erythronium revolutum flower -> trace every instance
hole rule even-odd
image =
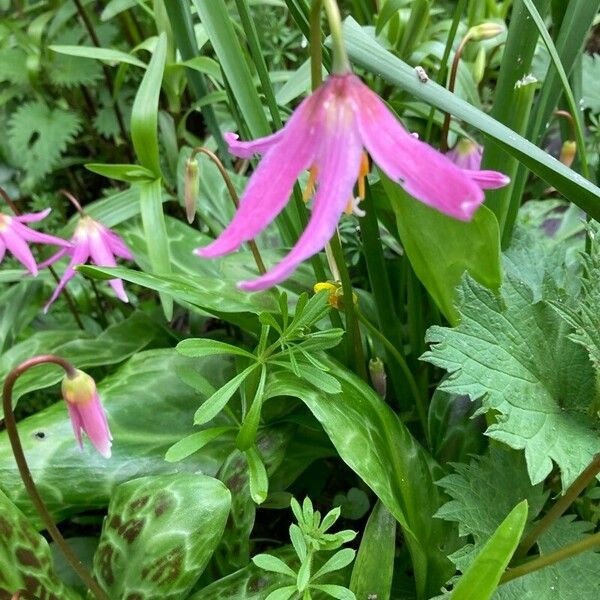
[[[6,250],[10,251],[17,260],[35,277],[38,273],[38,266],[28,246],[28,242],[61,246],[66,248],[70,247],[70,243],[62,239],[30,229],[25,224],[42,220],[49,214],[50,208],[41,212],[16,216],[0,213],[0,263],[4,259]],[[44,264],[49,265],[57,259],[51,259]]]
[[[483,147],[473,141],[466,138],[463,138],[449,151],[445,154],[454,164],[463,169],[476,170],[480,170],[483,152]]]
[[[234,219],[214,242],[195,251],[198,255],[207,258],[225,255],[237,249],[242,243],[254,238],[273,220],[286,204],[295,181],[302,171],[310,168],[318,186],[309,223],[294,248],[278,265],[257,279],[240,283],[238,287],[250,291],[261,290],[277,284],[289,276],[301,262],[323,249],[331,238],[341,215],[347,207],[355,204],[353,189],[358,177],[366,175],[364,147],[380,168],[414,197],[444,213],[461,220],[469,220],[484,198],[483,189],[501,187],[508,183],[508,178],[499,172],[460,169],[445,156],[407,132],[387,108],[381,99],[354,75],[348,72],[333,75],[298,106],[283,129],[270,136],[247,142],[239,141],[233,133],[226,134],[230,152],[240,158],[250,158],[255,152],[264,156],[250,179]]]
[[[93,218],[83,215],[76,228],[69,248],[63,248],[46,262],[43,266],[66,255],[71,257],[69,264],[54,292],[45,307],[45,313],[64,287],[75,274],[75,267],[84,264],[90,259],[92,263],[98,266],[109,267],[116,266],[115,256],[130,260],[132,260],[133,256],[121,238]],[[111,279],[109,283],[118,297],[124,302],[129,302],[121,279]]]
[[[65,375],[62,382],[62,395],[66,402],[74,433],[80,447],[83,447],[81,431],[84,431],[98,452],[107,458],[111,457],[111,442],[112,438],[105,413],[99,397],[94,379],[83,371],[77,370],[72,376]]]

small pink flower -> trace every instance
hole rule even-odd
[[[404,129],[378,96],[351,73],[332,76],[298,106],[283,129],[267,137],[248,142],[240,142],[234,134],[226,134],[230,152],[239,157],[248,158],[256,153],[265,155],[250,179],[234,219],[212,244],[196,250],[197,255],[208,258],[225,255],[237,249],[243,243],[256,237],[283,209],[299,174],[306,169],[311,169],[311,182],[316,179],[318,187],[309,224],[293,249],[276,267],[257,279],[239,283],[240,288],[251,291],[261,290],[277,284],[289,276],[301,262],[323,249],[330,239],[344,210],[355,206],[353,190],[357,180],[365,171],[364,147],[379,166],[389,177],[398,182],[414,197],[444,213],[462,220],[469,220],[484,198],[483,189],[500,187],[508,183],[508,178],[500,173],[460,169],[442,154],[414,137]]]
[[[66,402],[74,433],[80,447],[83,447],[81,431],[84,431],[98,452],[108,459],[111,455],[111,442],[112,438],[105,413],[99,397],[94,379],[82,371],[76,370],[74,374],[65,376],[62,383],[62,395]]]
[[[50,306],[56,299],[66,284],[75,274],[74,267],[85,264],[90,258],[92,263],[98,266],[109,267],[116,266],[115,256],[130,260],[132,260],[133,256],[121,238],[100,223],[87,216],[83,216],[78,223],[71,241],[71,247],[62,249],[47,261],[39,266],[44,266],[66,255],[72,258],[58,285],[45,307],[44,312],[47,312]],[[129,302],[121,279],[111,279],[109,283],[118,297],[124,302]]]
[[[38,273],[38,266],[28,246],[27,242],[56,245],[69,248],[70,243],[65,240],[30,229],[24,223],[36,222],[45,218],[51,210],[47,209],[41,212],[15,216],[0,213],[0,262],[3,260],[6,250],[10,251],[17,260],[35,277]],[[45,264],[51,264],[52,260],[48,260]]]
[[[480,170],[483,152],[483,147],[475,142],[466,138],[463,138],[455,145],[453,149],[447,152],[446,155],[452,162],[460,168],[476,171]]]

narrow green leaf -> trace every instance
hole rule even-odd
[[[480,207],[470,222],[456,220],[418,201],[380,172],[381,179],[395,215],[401,242],[415,272],[449,322],[456,325],[460,321],[456,306],[456,289],[464,272],[469,272],[473,278],[492,290],[496,290],[500,287],[502,275],[500,256],[500,235],[497,221],[493,213],[484,206]]]
[[[62,54],[99,60],[104,62],[113,63],[126,63],[146,69],[146,64],[141,61],[130,54],[114,49],[82,46],[62,45],[50,45],[48,48],[53,51]]]
[[[260,554],[253,557],[252,561],[255,565],[264,570],[288,575],[295,579],[296,573],[284,562],[280,559],[268,554]]]
[[[353,592],[342,586],[334,584],[315,584],[311,586],[314,589],[322,591],[329,595],[338,600],[356,600],[356,597]]]
[[[510,513],[496,530],[477,556],[469,568],[458,581],[450,597],[451,600],[490,600],[521,538],[527,520],[528,508],[527,500],[522,500]]]
[[[600,219],[600,189],[596,186],[499,122],[452,94],[432,80],[422,83],[412,68],[382,47],[365,32],[349,17],[344,25],[346,43],[350,58],[362,67],[382,77],[390,83],[397,85],[416,97],[441,110],[452,114],[480,130],[548,183],[554,187],[569,200],[579,206],[594,218]]]
[[[139,188],[140,192],[140,207],[148,254],[153,272],[159,275],[169,275],[171,271],[171,261],[164,214],[162,208],[162,183],[160,178],[152,182],[141,184]],[[159,293],[166,320],[172,319],[173,307],[173,297],[164,293]]]
[[[243,422],[236,440],[237,445],[240,450],[246,450],[251,446],[255,444],[260,420],[266,382],[267,370],[266,366],[262,364],[259,382],[249,410]]]
[[[117,164],[88,163],[83,166],[90,171],[112,179],[133,183],[138,182],[146,182],[153,181],[155,177],[154,173],[148,169],[139,165]]]
[[[247,460],[248,466],[250,493],[253,501],[260,506],[265,500],[268,493],[268,478],[265,466],[260,456],[255,448],[250,448],[244,452]]]
[[[229,381],[202,404],[195,414],[193,423],[201,425],[213,419],[225,406],[246,378],[257,366],[255,363],[237,375]]]
[[[178,353],[184,356],[198,358],[213,355],[236,355],[243,356],[256,362],[256,356],[242,348],[229,344],[215,340],[209,339],[196,338],[194,339],[186,339],[179,343],[176,347]]]
[[[264,600],[289,600],[296,593],[297,589],[296,585],[291,586],[285,586],[278,589],[270,593]]]
[[[360,545],[350,581],[350,589],[360,598],[366,598],[372,593],[380,600],[390,600],[391,591],[394,568],[394,560],[396,545],[396,522],[390,511],[378,500],[372,511],[362,536]]]
[[[134,148],[141,165],[153,172],[156,178],[161,177],[157,128],[158,122],[158,105],[167,52],[167,38],[165,33],[161,33],[157,40],[151,60],[136,95],[132,109],[131,120],[131,135]]]
[[[169,462],[177,462],[187,457],[201,449],[210,442],[231,430],[231,427],[215,427],[189,435],[179,441],[169,448],[165,456],[165,460]]]
[[[356,553],[355,549],[345,548],[335,553],[321,568],[316,571],[312,578],[314,580],[328,573],[342,569],[348,565],[354,560]]]

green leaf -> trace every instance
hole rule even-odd
[[[549,184],[554,187],[569,200],[582,208],[596,219],[600,218],[600,189],[587,180],[508,128],[443,88],[430,79],[425,83],[421,82],[415,73],[414,69],[386,50],[358,26],[354,20],[347,18],[344,25],[346,45],[350,58],[360,66],[383,78],[390,83],[397,85],[407,92],[444,112],[448,112],[483,132]]]
[[[94,558],[94,574],[112,598],[136,597],[148,600],[159,597],[165,600],[179,600],[187,596],[209,561],[224,530],[231,502],[230,493],[222,483],[204,475],[178,473],[172,475],[150,476],[132,480],[120,485],[112,496],[107,517],[104,523],[99,545]]]
[[[523,499],[509,514],[496,530],[476,557],[471,565],[455,586],[451,595],[451,600],[489,600],[497,586],[519,542],[525,526],[528,512],[527,501]]]
[[[236,346],[215,340],[209,339],[196,338],[194,339],[187,339],[180,342],[176,348],[180,355],[197,358],[214,355],[236,355],[245,357],[255,361],[257,356],[243,349]]]
[[[149,64],[136,95],[131,113],[131,135],[134,148],[141,165],[153,172],[156,178],[160,178],[161,174],[159,155],[159,148],[157,131],[158,117],[158,105],[161,86],[166,59],[167,43],[166,33],[161,33],[158,38]]]
[[[498,224],[494,214],[484,206],[480,207],[470,222],[464,222],[449,217],[413,198],[400,187],[380,172],[381,179],[395,215],[400,239],[412,266],[418,277],[450,323],[458,324],[459,316],[456,306],[456,289],[464,272],[468,272],[475,280],[493,290],[497,290],[501,285],[500,240]]]
[[[42,101],[34,101],[22,105],[14,111],[10,118],[8,128],[8,141],[13,155],[17,157],[20,165],[35,182],[49,173],[58,165],[60,157],[74,140],[81,127],[81,120],[76,113],[58,108],[51,108]]]
[[[83,166],[90,171],[112,179],[133,183],[138,182],[150,182],[155,180],[153,172],[139,165],[119,164],[88,163]]]
[[[260,554],[252,557],[252,562],[261,569],[268,571],[287,575],[295,579],[296,578],[296,574],[287,564],[277,557],[266,554]]]
[[[17,590],[26,590],[28,596],[34,596],[38,598],[59,598],[63,600],[81,600],[80,595],[64,585],[54,572],[51,550],[45,538],[37,532],[20,510],[0,490],[0,596],[10,598]]]
[[[345,548],[335,553],[324,565],[315,572],[311,579],[311,580],[315,580],[325,574],[342,569],[349,565],[354,560],[356,553],[355,549]]]
[[[154,181],[140,185],[140,207],[149,260],[153,274],[160,275],[168,275],[172,272],[170,254],[164,214],[162,208],[162,183],[160,178]],[[173,312],[173,298],[168,294],[159,292],[166,320],[171,320]]]
[[[194,0],[194,5],[203,24],[232,91],[233,95],[253,137],[261,137],[271,133],[266,116],[244,55],[225,4],[224,0],[212,0],[208,2],[200,0]]]
[[[589,55],[591,54],[584,53],[582,56],[583,66],[583,75],[582,79],[583,87],[583,99],[584,107],[589,109],[595,114],[600,113],[600,58],[598,54]]]
[[[433,481],[441,474],[439,469],[394,413],[367,384],[326,356],[318,356],[342,386],[341,395],[324,395],[322,391],[289,373],[278,373],[272,377],[277,380],[276,394],[296,396],[303,401],[322,425],[341,458],[377,495],[402,526],[405,539],[411,554],[419,596],[436,593],[450,575],[449,563],[439,548],[446,536],[446,525],[431,518],[441,505],[441,496]]]
[[[600,552],[587,552],[577,556],[569,558],[535,572],[501,585],[493,596],[494,600],[522,600],[530,598],[537,600],[597,600],[599,588]],[[543,555],[560,549],[567,545],[581,540],[593,527],[590,523],[574,520],[573,514],[557,520],[540,538],[538,544],[540,553]]]
[[[292,596],[296,594],[298,586],[294,585],[282,587],[270,593],[264,600],[289,600]]]
[[[232,430],[232,427],[214,427],[190,435],[180,440],[168,449],[164,459],[170,462],[177,462],[187,457],[196,452],[215,439]]]
[[[0,356],[0,382],[4,380],[10,371],[23,361],[35,355],[52,353],[57,354],[73,362],[77,368],[85,368],[115,364],[123,361],[148,345],[158,332],[158,328],[146,314],[137,311],[129,318],[108,328],[96,337],[78,330],[49,330],[35,333],[24,341],[17,344]],[[64,373],[54,365],[40,365],[24,374],[16,382],[13,395],[15,405],[19,398],[30,391],[42,389],[61,381]]]
[[[240,373],[235,376],[219,389],[201,405],[194,415],[194,423],[201,425],[213,419],[225,406],[243,382],[254,370],[259,365],[253,364]]]
[[[260,421],[267,375],[267,367],[263,364],[260,371],[258,383],[254,395],[251,400],[251,404],[246,414],[237,436],[236,443],[239,449],[243,451],[255,444]],[[250,382],[254,382],[251,378]]]
[[[62,54],[79,57],[94,59],[109,63],[126,63],[146,69],[146,64],[128,53],[114,49],[83,46],[61,45],[51,45],[47,47],[53,51]]]
[[[378,600],[390,600],[394,567],[394,560],[396,541],[396,522],[393,516],[379,500],[372,511],[363,533],[360,545],[350,580],[350,588],[358,598],[366,598],[370,594],[375,594]]]
[[[333,584],[311,584],[311,589],[319,590],[325,593],[330,596],[339,600],[356,600],[356,597],[353,592],[342,586]]]
[[[200,472],[214,476],[231,450],[234,436],[224,434],[224,440],[215,440],[208,448],[174,465],[164,460],[165,453],[173,444],[189,434],[198,395],[178,378],[176,370],[183,367],[203,374],[214,386],[218,386],[230,376],[230,364],[217,357],[199,361],[181,357],[173,350],[153,350],[138,354],[113,374],[98,383],[98,391],[104,405],[114,439],[111,459],[107,460],[100,455],[84,439],[84,451],[80,450],[74,438],[66,407],[62,400],[28,418],[21,420],[18,425],[20,436],[34,480],[54,519],[59,520],[71,514],[105,507],[116,485],[138,476],[182,472]],[[7,436],[3,430],[0,434],[0,487],[23,512],[37,524],[39,519],[17,471]],[[221,416],[211,426],[232,426],[233,422]]]
[[[268,478],[265,466],[260,456],[255,448],[249,448],[245,453],[248,465],[249,480],[250,494],[253,501],[258,505],[262,504],[266,499],[268,492]]]
[[[542,485],[531,486],[528,477],[525,462],[521,454],[501,447],[491,447],[488,454],[476,458],[469,464],[454,464],[455,473],[442,478],[438,483],[452,499],[437,512],[436,517],[457,523],[459,535],[463,537],[469,536],[470,541],[450,557],[462,573],[467,571],[487,541],[517,503],[526,500],[529,508],[529,520],[532,521],[541,511],[547,498]]]
[[[0,294],[0,356],[5,347],[10,347],[22,329],[30,323],[38,314],[44,299],[44,289],[40,281],[26,279],[15,285],[10,287]]]
[[[540,483],[551,472],[554,460],[561,470],[563,489],[567,488],[600,449],[600,443],[593,423],[585,413],[595,396],[593,372],[585,350],[568,339],[569,328],[545,301],[536,302],[532,290],[522,281],[508,274],[498,297],[465,275],[460,292],[461,325],[453,329],[434,326],[428,331],[426,340],[433,346],[422,358],[449,372],[450,376],[440,385],[440,389],[457,394],[468,394],[473,401],[481,399],[483,411],[500,414],[486,432],[489,436],[516,449],[524,449],[532,484]]]

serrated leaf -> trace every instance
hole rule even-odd
[[[459,291],[461,323],[453,329],[435,326],[428,331],[426,339],[432,349],[421,358],[447,370],[451,375],[440,385],[440,389],[457,394],[468,394],[473,401],[481,398],[483,412],[497,412],[495,423],[487,429],[487,435],[517,449],[524,449],[532,484],[540,483],[552,471],[553,461],[560,467],[563,488],[567,488],[600,449],[600,441],[595,424],[586,413],[595,396],[593,369],[584,350],[568,339],[569,328],[545,301],[535,302],[532,290],[523,282],[507,275],[498,297],[468,276],[464,277]]]
[[[80,595],[66,587],[54,572],[52,557],[48,542],[40,535],[17,507],[0,490],[0,597],[10,598],[18,590],[26,590],[29,597],[52,598],[64,600],[81,600]]]
[[[53,56],[48,75],[51,82],[56,86],[70,88],[82,85],[89,86],[102,78],[102,71],[100,65],[78,57],[76,55],[70,56],[66,54],[62,55],[58,54]]]
[[[27,54],[20,48],[2,48],[0,51],[0,81],[7,81],[15,85],[24,86],[28,84],[28,73],[26,64],[27,58]]]
[[[466,544],[462,549],[450,556],[460,570],[465,572],[471,564],[475,556],[516,504],[526,499],[529,507],[529,520],[533,520],[541,510],[547,497],[541,485],[531,486],[528,477],[524,459],[520,453],[498,447],[492,447],[489,454],[475,459],[469,464],[454,464],[455,473],[442,478],[438,483],[452,499],[438,510],[436,517],[457,523],[460,537],[471,536],[473,543]]]
[[[493,596],[493,600],[596,600],[600,595],[600,553],[591,551],[569,558],[530,574],[516,579],[500,586]],[[540,538],[538,544],[541,554],[547,554],[582,539],[593,527],[590,523],[575,521],[571,514],[556,521]]]
[[[82,125],[78,114],[58,108],[51,109],[43,101],[35,101],[20,106],[12,115],[9,121],[9,142],[12,152],[19,162],[19,166],[23,168],[32,179],[37,180],[50,172],[57,164],[61,155],[66,149],[69,143],[73,142]]]
[[[219,481],[203,475],[179,473],[173,475],[151,476],[134,479],[119,486],[112,497],[107,517],[104,523],[99,545],[94,557],[94,573],[111,598],[126,598],[176,600],[186,597],[206,566],[223,533],[231,503],[230,491]]]

